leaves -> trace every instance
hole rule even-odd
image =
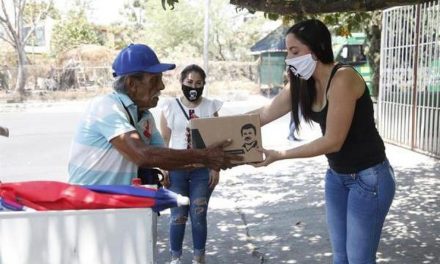
[[[68,50],[81,44],[98,44],[100,43],[96,28],[88,21],[84,11],[84,7],[77,7],[78,9],[71,11],[66,19],[54,27],[54,30],[51,45],[52,43],[52,51],[56,54]]]
[[[399,5],[410,5],[420,3],[426,3],[433,0],[368,0],[370,1],[362,0],[341,0],[337,1],[333,0],[256,0],[252,1],[248,0],[230,0],[231,3],[239,7],[260,11],[268,13],[274,13],[282,15],[301,14],[321,14],[335,12],[354,12],[378,10]]]
[[[125,25],[132,40],[139,42],[144,42],[152,47],[162,56],[185,60],[189,60],[195,57],[200,58],[203,53],[204,29],[204,0],[181,1],[174,6],[174,10],[170,10],[168,1],[152,1],[140,0],[140,7],[143,11],[144,15],[144,19],[141,29],[136,31],[128,31],[134,26],[130,24]],[[261,32],[261,26],[265,21],[262,13],[251,15],[245,10],[239,11],[233,6],[228,4],[230,0],[210,0],[210,6],[209,17],[210,23],[209,28],[210,32],[209,37],[209,57],[212,59],[221,60],[249,58],[249,47],[253,45],[255,41],[262,37]],[[123,14],[128,14],[132,6],[127,6]],[[168,8],[164,11],[163,4]],[[178,1],[172,1],[174,4]]]
[[[171,8],[172,11],[174,8],[174,4],[179,2],[177,1],[179,0],[161,0],[162,6],[163,9],[166,10],[166,4],[168,4]]]

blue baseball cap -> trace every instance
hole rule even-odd
[[[113,76],[115,77],[138,72],[155,73],[160,73],[165,71],[174,69],[177,66],[174,64],[160,63],[155,52],[151,48],[146,45],[142,44],[132,44],[121,50],[121,51],[115,59],[112,65],[113,72]]]

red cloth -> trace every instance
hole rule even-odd
[[[0,196],[36,210],[60,210],[83,209],[127,208],[138,208],[153,207],[155,204],[155,199],[151,198],[119,194],[112,194],[100,193],[89,190],[78,185],[72,185],[67,183],[51,181],[30,181],[26,182],[0,183]]]

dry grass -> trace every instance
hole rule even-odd
[[[215,81],[209,85],[205,91],[205,95],[208,97],[212,97],[219,98],[223,100],[234,100],[245,99],[250,95],[259,93],[259,89],[258,84],[248,80],[244,80],[240,81]],[[29,91],[26,99],[30,101],[51,102],[65,100],[81,100],[94,97],[95,96],[105,94],[112,91],[112,87],[97,88],[99,87],[87,87],[89,88],[72,89],[65,91],[58,91],[36,90]],[[162,92],[163,95],[168,96],[177,96],[181,95],[181,89],[180,84],[177,80],[172,82],[165,80],[165,84],[166,88]],[[0,103],[4,103],[10,101],[14,98],[11,92],[7,93],[4,91],[0,91]]]

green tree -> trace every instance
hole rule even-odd
[[[432,0],[402,0],[398,1],[392,0],[372,0],[368,1],[360,0],[336,1],[332,0],[258,0],[254,1],[242,0],[230,0],[229,2],[234,5],[240,10],[246,9],[253,13],[260,11],[264,12],[266,17],[270,19],[277,19],[284,15],[284,22],[289,24],[291,20],[298,21],[308,17],[317,17],[329,25],[334,34],[344,36],[348,36],[354,31],[363,31],[367,34],[369,45],[369,49],[366,54],[373,69],[373,96],[377,95],[378,91],[380,48],[381,16],[381,9],[387,8],[400,5],[407,5],[430,2]],[[168,6],[173,9],[184,1],[174,0],[161,0],[162,5],[165,10]]]
[[[326,0],[256,0],[252,1],[246,0],[230,0],[230,3],[241,8],[246,8],[253,11],[260,11],[282,15],[301,14],[319,14],[337,12],[354,12],[371,11],[388,8],[400,5],[408,5],[429,2],[433,0],[398,0],[400,1],[392,0],[348,0],[344,1]],[[176,0],[165,0],[171,5],[180,1]]]
[[[139,29],[131,37],[132,41],[149,43],[156,51],[166,56],[172,56],[177,51],[182,50],[182,47],[191,47],[192,51],[188,50],[188,52],[195,52],[201,54],[203,39],[203,18],[199,9],[197,6],[191,6],[194,2],[185,1],[180,4],[172,11],[163,10],[161,3],[157,1],[135,1],[134,3],[138,4],[138,8],[141,8],[143,12],[143,20],[139,20],[134,14],[132,6],[126,8],[126,14],[131,12],[129,23]]]
[[[240,11],[233,6],[228,4],[228,0],[217,0],[211,2],[210,10],[212,14],[211,16],[210,37],[210,56],[219,60],[248,60],[251,58],[249,54],[249,49],[257,41],[262,38],[262,27],[267,21],[263,13],[251,14],[247,11],[242,10]]]
[[[56,54],[70,49],[76,47],[81,44],[102,44],[102,40],[98,37],[97,31],[94,25],[87,20],[86,13],[87,3],[83,2],[77,1],[75,7],[68,11],[67,17],[54,27],[53,35],[51,45],[52,43],[52,52]]]
[[[201,11],[203,4],[203,0],[191,1],[182,1],[172,7],[172,10],[165,5],[166,10],[159,1],[145,1],[137,0],[128,4],[124,10],[124,16],[129,18],[129,24],[139,29],[131,35],[131,40],[144,42],[150,45],[157,51],[163,55],[169,57],[184,56],[184,58],[201,57],[203,52],[203,41],[204,15]],[[242,60],[248,58],[249,47],[253,45],[260,37],[261,25],[266,21],[262,13],[253,15],[249,15],[249,11],[243,11],[237,12],[235,8],[228,4],[229,0],[211,0],[210,13],[209,57],[218,60]],[[143,13],[139,12],[140,7]]]
[[[0,12],[0,25],[3,29],[4,34],[0,36],[4,41],[12,46],[16,52],[17,64],[17,78],[15,87],[14,100],[22,102],[25,98],[25,87],[27,79],[27,75],[26,66],[28,62],[26,55],[25,48],[35,30],[37,24],[45,18],[52,7],[52,1],[42,1],[36,0],[28,2],[25,0],[0,0],[1,9]]]
[[[46,11],[42,14],[41,20],[43,20],[47,18],[45,17],[49,17],[55,20],[57,20],[61,19],[61,16],[59,11],[53,4],[49,5],[48,4],[47,2],[43,1],[44,2],[32,0],[30,1],[28,0],[28,2],[26,2],[26,6],[24,10],[23,11],[23,20],[25,24],[31,24],[38,19],[38,17],[42,11]]]

